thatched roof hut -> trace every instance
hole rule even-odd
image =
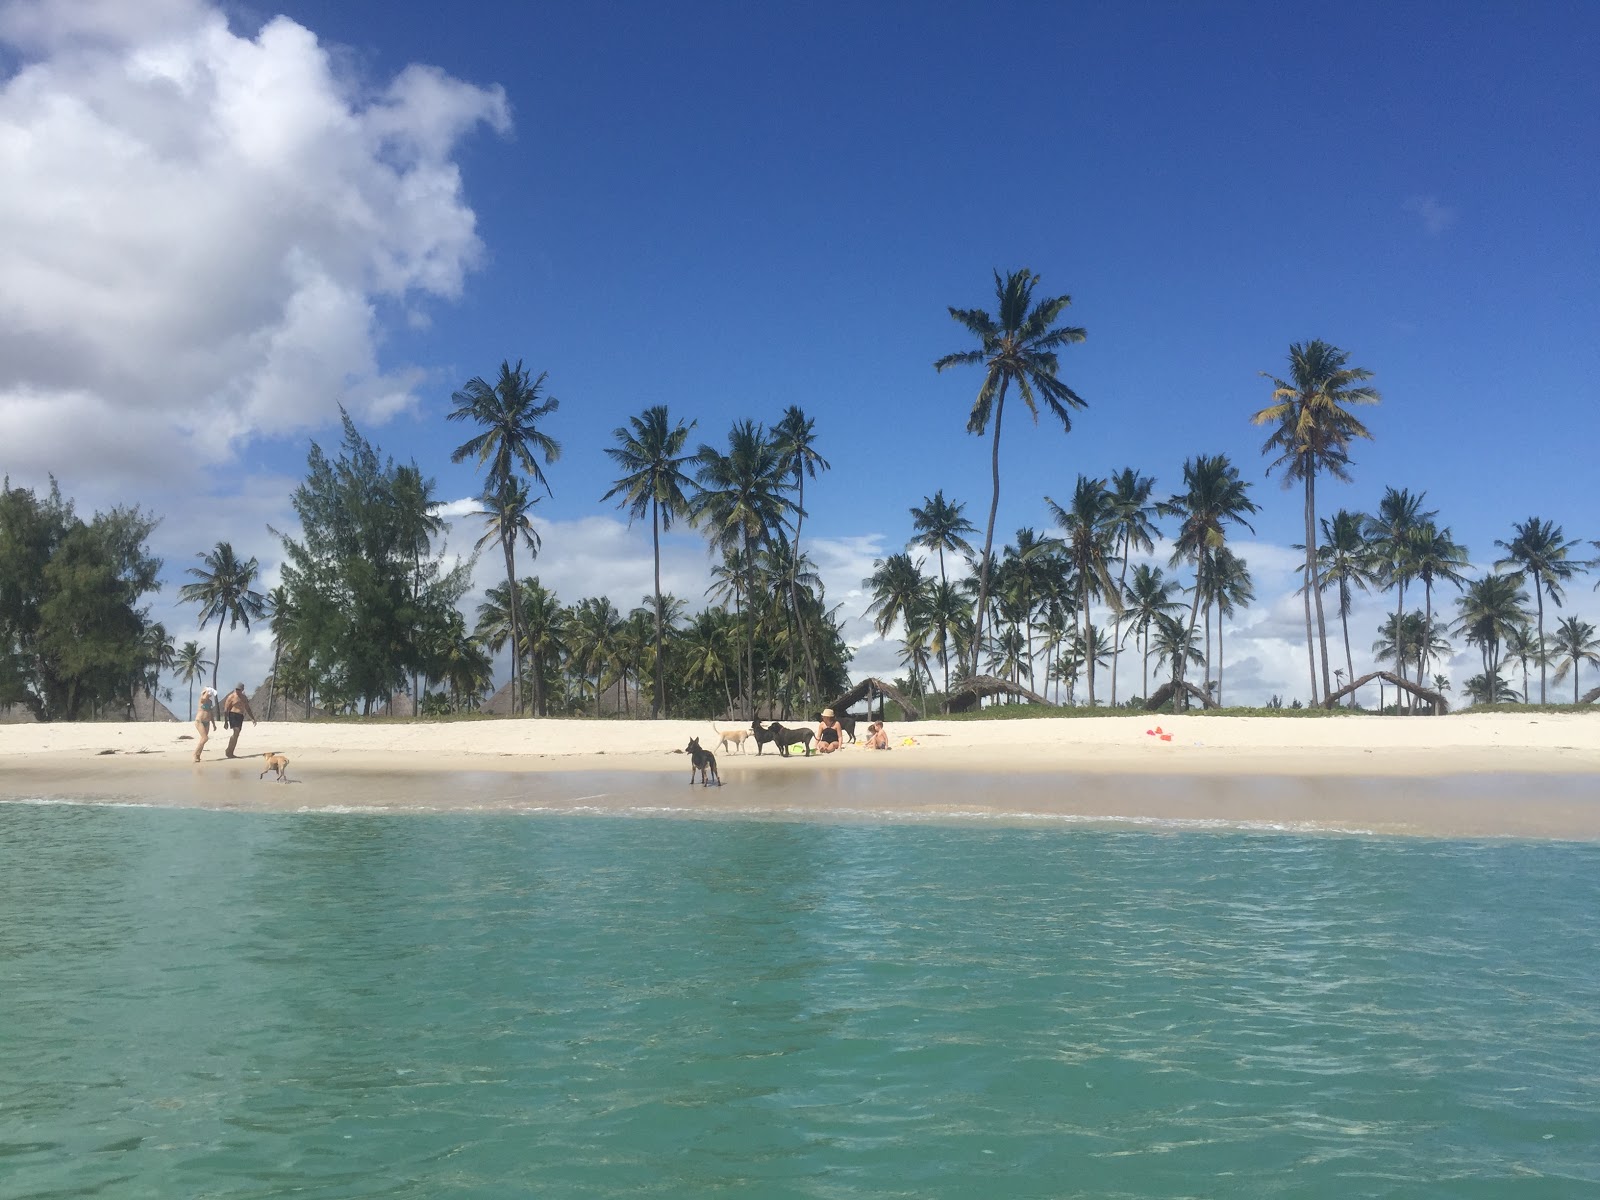
[[[1600,699],[1600,687],[1596,687],[1582,697],[1581,704],[1591,704]]]
[[[990,675],[977,675],[967,677],[954,684],[949,698],[948,711],[954,713],[969,711],[978,707],[982,699],[1002,695],[1015,699],[1021,699],[1047,707],[1051,704],[1046,698],[1017,683]]]

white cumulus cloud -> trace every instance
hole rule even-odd
[[[33,479],[66,463],[114,477],[137,480],[178,455],[203,463],[227,462],[255,435],[299,432],[327,422],[337,403],[377,420],[409,406],[417,374],[380,365],[377,349],[388,321],[415,321],[420,300],[456,297],[482,250],[452,154],[462,138],[481,125],[505,132],[511,118],[503,91],[460,82],[431,67],[411,66],[374,91],[356,85],[312,32],[284,17],[274,18],[249,37],[235,32],[215,6],[187,1],[39,0],[0,5],[0,39],[21,65],[0,84],[0,358],[0,427],[9,471]]]

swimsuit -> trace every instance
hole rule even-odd
[[[823,729],[820,735],[820,740],[824,743],[836,743],[839,739],[839,732],[837,728],[828,727]]]
[[[225,725],[231,730],[242,730],[244,715],[242,712],[234,711],[229,711],[224,714]]]

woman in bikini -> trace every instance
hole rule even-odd
[[[195,720],[198,738],[193,758],[195,762],[200,762],[201,754],[209,738],[210,731],[217,717],[216,693],[211,687],[203,687],[200,694],[199,705]]]

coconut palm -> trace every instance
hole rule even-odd
[[[1518,627],[1527,623],[1526,593],[1521,590],[1521,580],[1517,574],[1492,574],[1468,584],[1457,601],[1458,617],[1455,629],[1466,637],[1467,643],[1479,646],[1485,677],[1498,679],[1501,668],[1502,648]]]
[[[418,624],[413,627],[412,680],[413,714],[420,714],[419,670],[424,572],[424,559],[429,556],[433,540],[446,532],[446,522],[439,514],[435,480],[424,476],[414,461],[409,465],[396,468],[392,494],[395,507],[395,529],[401,554],[411,562],[411,602],[413,618]]]
[[[797,507],[786,493],[786,465],[778,446],[762,426],[750,420],[736,422],[730,430],[727,454],[703,444],[696,454],[696,478],[700,490],[691,502],[691,517],[706,534],[713,550],[720,550],[726,559],[730,551],[741,551],[746,572],[753,569],[757,549],[771,539],[773,531],[784,528]],[[754,705],[754,605],[744,604],[747,698]],[[744,596],[751,599],[746,582]]]
[[[1573,705],[1580,703],[1579,686],[1579,669],[1582,664],[1600,667],[1600,640],[1593,625],[1575,616],[1569,616],[1560,621],[1550,641],[1549,651],[1556,663],[1555,681],[1561,683],[1570,669],[1573,676]]]
[[[594,717],[600,717],[602,693],[617,673],[624,621],[608,597],[585,597],[569,611],[569,645],[574,669],[580,677],[593,679]]]
[[[1087,640],[1092,600],[1105,599],[1119,617],[1123,606],[1119,587],[1110,575],[1110,564],[1114,557],[1116,532],[1113,497],[1104,480],[1092,479],[1080,474],[1076,481],[1070,507],[1064,508],[1046,495],[1046,507],[1064,533],[1065,556],[1076,572],[1081,610],[1081,625]],[[1089,707],[1095,706],[1095,658],[1090,656],[1085,661]]]
[[[1558,608],[1563,602],[1562,585],[1567,583],[1588,564],[1570,557],[1571,550],[1579,544],[1579,539],[1567,539],[1561,527],[1537,517],[1530,517],[1527,521],[1513,524],[1513,537],[1509,542],[1496,539],[1495,545],[1505,550],[1507,555],[1495,563],[1496,570],[1513,568],[1520,582],[1531,581],[1536,605],[1536,624],[1540,645],[1544,646],[1543,603],[1546,594]],[[1546,703],[1546,666],[1541,662],[1540,704]]]
[[[674,519],[688,514],[689,500],[686,491],[694,485],[682,466],[690,457],[681,453],[694,422],[671,424],[666,405],[655,405],[629,420],[631,428],[619,427],[612,432],[618,446],[605,448],[605,452],[625,473],[601,499],[620,496],[619,505],[628,507],[630,523],[649,512],[651,518],[654,576],[654,605],[655,689],[652,697],[651,718],[660,718],[666,699],[664,636],[661,606],[660,533],[669,530]]]
[[[1158,509],[1152,497],[1156,481],[1151,477],[1139,475],[1134,468],[1128,467],[1110,477],[1111,509],[1110,525],[1114,543],[1118,546],[1116,557],[1120,565],[1117,592],[1119,599],[1124,594],[1131,555],[1135,549],[1150,554],[1154,549],[1154,538],[1158,532],[1153,519]],[[1122,642],[1121,628],[1122,612],[1119,607],[1115,612],[1113,639],[1111,705],[1116,707],[1118,691],[1118,659]]]
[[[1188,666],[1204,664],[1203,654],[1195,644],[1195,625],[1176,617],[1163,614],[1155,619],[1149,645],[1156,655],[1158,667],[1169,664],[1171,672],[1170,680],[1174,688],[1173,702],[1175,711],[1180,704],[1179,693]]]
[[[807,664],[807,686],[814,694],[817,684],[815,659],[806,622],[801,619],[801,606],[796,575],[799,569],[801,527],[804,515],[804,483],[806,478],[815,478],[818,472],[830,469],[830,465],[816,450],[815,421],[808,418],[799,406],[789,406],[773,430],[780,460],[780,469],[793,476],[796,490],[794,545],[788,589]]]
[[[1431,520],[1422,523],[1410,531],[1409,563],[1414,576],[1423,583],[1425,591],[1424,611],[1426,626],[1433,629],[1431,594],[1435,581],[1450,582],[1459,587],[1465,584],[1466,578],[1461,568],[1468,566],[1468,552],[1466,548],[1454,542],[1449,527],[1441,529]],[[1425,672],[1427,664],[1425,659],[1419,666]]]
[[[1543,665],[1548,662],[1548,653],[1541,646],[1535,630],[1531,625],[1524,623],[1517,626],[1506,635],[1504,646],[1505,660],[1516,662],[1521,668],[1524,686],[1522,692],[1524,697],[1530,696],[1529,669],[1530,664]]]
[[[1332,692],[1316,550],[1315,479],[1322,470],[1339,480],[1348,480],[1350,442],[1357,438],[1371,439],[1371,434],[1348,406],[1378,403],[1380,393],[1365,384],[1372,372],[1348,366],[1349,353],[1320,340],[1290,345],[1288,381],[1262,372],[1273,383],[1272,404],[1253,414],[1252,423],[1278,426],[1263,445],[1261,452],[1278,454],[1268,468],[1283,466],[1285,487],[1298,480],[1304,484],[1305,584],[1307,591],[1307,639],[1311,642],[1310,603],[1315,600],[1317,641],[1320,648],[1322,694]]]
[[[511,658],[510,696],[513,712],[522,712],[518,689],[521,659],[521,624],[520,597],[515,586],[515,550],[519,541],[527,546],[531,557],[536,557],[542,545],[542,539],[532,521],[532,511],[540,498],[531,496],[527,482],[514,475],[491,481],[479,501],[484,506],[473,514],[484,518],[486,529],[474,547],[479,550],[491,542],[500,545],[507,569]]]
[[[1149,679],[1150,631],[1154,623],[1181,610],[1181,603],[1172,598],[1178,587],[1177,582],[1166,578],[1162,569],[1148,564],[1139,564],[1126,591],[1125,612],[1129,619],[1129,631],[1123,636],[1137,636],[1142,640],[1141,655],[1143,666],[1143,697],[1147,700],[1150,694]]]
[[[1222,684],[1224,659],[1223,642],[1224,619],[1232,616],[1240,609],[1248,606],[1255,598],[1253,580],[1246,561],[1224,545],[1211,557],[1204,581],[1208,605],[1215,605],[1217,610],[1217,632],[1216,703],[1222,704]],[[1210,677],[1208,635],[1207,642],[1207,673]]]
[[[1498,674],[1481,673],[1469,678],[1464,686],[1466,694],[1474,704],[1483,704],[1514,703],[1522,699],[1511,685]]]
[[[1184,491],[1173,495],[1159,506],[1161,513],[1178,518],[1180,523],[1169,565],[1188,562],[1195,568],[1197,582],[1214,553],[1226,544],[1226,532],[1231,524],[1254,530],[1244,516],[1258,512],[1258,507],[1248,496],[1250,484],[1243,481],[1225,454],[1212,456],[1199,456],[1186,460],[1183,469]],[[1203,589],[1197,586],[1194,590],[1188,624],[1191,641],[1197,626],[1199,606]],[[1173,660],[1181,683],[1190,659],[1183,655]],[[1175,703],[1185,702],[1180,695],[1174,695]]]
[[[1014,386],[1038,423],[1038,396],[1068,432],[1071,428],[1070,409],[1082,409],[1087,403],[1058,378],[1058,350],[1085,341],[1085,330],[1075,327],[1055,327],[1055,322],[1071,303],[1070,295],[1033,302],[1033,292],[1039,277],[1025,268],[1001,278],[998,270],[994,275],[997,309],[994,318],[982,310],[949,308],[951,316],[979,340],[978,348],[947,355],[934,362],[938,372],[957,365],[982,365],[986,373],[967,423],[968,432],[982,436],[993,416],[991,463],[993,491],[982,551],[975,616],[974,644],[980,644],[988,600],[993,533],[1000,492],[999,452],[1004,405],[1009,390]]]
[[[196,679],[203,679],[206,669],[212,666],[212,662],[203,658],[203,651],[197,641],[187,641],[177,651],[174,663],[176,678],[188,684],[188,712],[191,717],[195,714],[193,691],[193,685]]]
[[[943,584],[948,582],[944,556],[946,551],[959,552],[969,557],[975,552],[965,536],[976,533],[976,527],[963,516],[965,504],[948,501],[940,489],[931,498],[925,496],[922,508],[912,507],[910,511],[915,535],[909,545],[937,552],[940,569],[940,579]]]
[[[214,619],[218,622],[215,655],[212,664],[212,687],[217,688],[221,639],[224,622],[231,629],[242,624],[248,633],[251,620],[260,618],[264,613],[265,598],[252,587],[260,574],[257,559],[239,560],[230,542],[217,542],[213,550],[199,554],[202,567],[189,567],[187,573],[198,581],[183,585],[178,592],[181,601],[200,605],[200,628]]]
[[[547,465],[559,460],[561,445],[538,426],[560,407],[557,398],[542,395],[546,373],[532,380],[520,359],[514,368],[504,360],[493,386],[476,376],[452,395],[453,409],[446,415],[449,421],[471,421],[483,430],[452,451],[451,462],[459,463],[470,457],[487,470],[483,495],[488,508],[507,510],[500,538],[511,596],[515,599],[515,542],[521,534],[513,504],[519,496],[522,516],[532,509],[526,485],[518,486],[517,469],[553,495],[539,462],[539,454]],[[520,615],[514,603],[511,610],[513,659],[511,694],[513,711],[519,711],[517,656],[520,644]]]
[[[913,560],[908,553],[901,552],[874,561],[874,573],[862,581],[862,587],[870,591],[873,600],[865,612],[874,618],[874,627],[880,637],[887,637],[896,622],[906,623],[909,616],[924,601],[929,581],[921,572],[923,559]]]
[[[1318,548],[1321,585],[1324,589],[1337,588],[1339,614],[1349,677],[1353,682],[1357,677],[1354,670],[1349,633],[1349,618],[1355,588],[1365,591],[1378,583],[1378,574],[1372,550],[1362,532],[1367,520],[1362,514],[1341,508],[1331,518],[1320,518],[1322,541]],[[1346,703],[1354,708],[1356,700],[1353,691]]]
[[[1416,576],[1412,555],[1413,547],[1411,533],[1413,529],[1437,516],[1437,511],[1421,509],[1426,493],[1411,494],[1408,490],[1387,487],[1375,513],[1367,519],[1365,532],[1373,553],[1380,581],[1384,587],[1394,586],[1396,590],[1395,619],[1403,611],[1406,585]],[[1404,679],[1405,671],[1403,660],[1397,667],[1398,674]]]

